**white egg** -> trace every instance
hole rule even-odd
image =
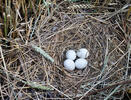
[[[81,58],[87,58],[89,56],[89,52],[86,48],[82,48],[77,51],[77,56]]]
[[[68,50],[66,53],[66,58],[68,59],[75,60],[76,58],[76,52],[73,50]]]
[[[66,70],[73,71],[75,69],[75,65],[74,61],[70,59],[66,59],[64,62],[64,66]]]
[[[86,59],[80,58],[75,61],[75,65],[77,69],[84,69],[87,65],[88,63]]]

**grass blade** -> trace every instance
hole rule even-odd
[[[39,53],[47,59],[51,61],[53,64],[54,60],[50,55],[47,54],[49,53],[47,53],[39,47],[38,47],[34,45],[32,45],[32,49],[33,47],[37,53],[38,52]]]

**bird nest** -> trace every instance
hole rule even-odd
[[[18,98],[30,98],[34,99],[38,97],[42,99],[47,98],[64,98],[68,99],[77,98],[83,99],[89,97],[87,98],[99,99],[108,98],[109,94],[111,99],[114,98],[122,98],[124,92],[129,85],[126,84],[131,81],[128,81],[129,77],[129,67],[127,64],[128,51],[127,46],[127,42],[124,36],[120,30],[118,24],[113,24],[110,19],[106,21],[104,20],[99,20],[102,15],[98,16],[92,16],[85,13],[84,14],[80,13],[75,13],[75,11],[68,11],[62,12],[62,8],[58,10],[54,10],[48,17],[44,17],[47,15],[41,15],[40,19],[39,19],[37,27],[34,27],[35,31],[32,33],[32,37],[25,42],[22,42],[25,40],[18,39],[11,41],[15,49],[12,49],[7,52],[3,50],[3,54],[5,57],[5,61],[1,60],[1,66],[4,66],[3,69],[6,67],[8,69],[8,73],[1,72],[2,74],[8,76],[7,81],[3,81],[4,77],[1,80],[1,88],[5,96],[7,91],[5,87],[9,86],[10,83],[11,85],[10,87],[13,92],[12,93],[16,94]],[[85,69],[81,70],[76,69],[73,71],[68,71],[64,69],[63,63],[65,59],[65,52],[70,49],[78,50],[80,48],[87,48],[91,54],[87,57],[88,65]],[[54,62],[51,62],[44,57],[41,53],[32,47],[32,44],[49,54],[54,60]]]

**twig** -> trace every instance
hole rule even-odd
[[[109,49],[108,42],[108,37],[107,40],[107,45],[106,43],[107,48],[106,46],[105,56],[103,68],[100,74],[99,79],[103,78],[101,77],[103,74],[107,66],[108,61],[109,59],[109,55],[108,54],[109,50],[107,49]]]
[[[19,81],[20,81],[25,84],[33,88],[44,90],[54,90],[54,89],[48,86],[45,86],[36,82],[29,81],[25,81],[17,77],[11,73],[8,74],[8,75],[13,78]],[[0,69],[0,72],[4,74],[6,74],[6,72]]]
[[[8,72],[5,61],[4,56],[2,51],[2,47],[0,45],[0,49],[1,57],[3,61],[4,69],[3,67],[5,74],[6,72],[7,79],[9,83],[9,77]]]
[[[4,98],[3,93],[1,87],[1,83],[0,85],[0,92],[2,100],[4,100]]]
[[[121,85],[117,86],[107,97],[103,100],[108,100],[117,90],[122,86]]]
[[[60,93],[69,99],[73,100],[71,99],[73,98],[71,98],[67,95],[62,92],[50,84],[48,85],[52,87],[52,88]]]
[[[31,39],[35,31],[36,27],[37,24],[39,20],[42,13],[42,11],[41,11],[38,16],[36,20],[31,34],[30,33],[30,37]]]
[[[110,86],[105,87],[101,89],[94,90],[92,91],[87,93],[86,96],[86,97],[91,95],[96,94],[102,91],[104,91],[108,89],[112,88],[119,85],[123,85],[131,83],[131,80],[127,80],[125,81],[121,81],[123,82],[116,83]],[[85,97],[84,96],[84,98],[85,98]]]
[[[90,91],[92,91],[97,85],[101,83],[101,81],[100,81],[97,83],[88,90],[79,100],[83,100],[84,97],[90,93]]]
[[[129,68],[128,70],[130,61],[131,49],[131,45],[129,40],[128,47],[128,51],[127,62],[126,69],[127,67],[126,72],[125,77],[126,75],[125,79],[128,75]],[[130,34],[129,39],[131,39],[131,35]]]
[[[125,9],[131,6],[131,4],[128,4],[124,6],[119,10],[115,12],[110,16],[106,19],[104,20],[107,21],[108,20],[117,14],[121,12]]]
[[[105,20],[100,19],[92,16],[91,15],[87,15],[84,17],[89,17],[95,20],[104,24],[108,24],[109,23]]]

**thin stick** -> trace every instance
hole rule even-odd
[[[8,72],[5,61],[2,50],[1,46],[0,44],[0,49],[1,57],[3,61],[4,69],[5,72],[7,77],[7,81],[9,82],[9,77]]]
[[[129,7],[130,5],[131,7],[131,4],[128,4],[124,6],[119,10],[115,12],[110,16],[106,19],[104,20],[107,21],[108,20],[117,14],[121,12],[125,9]]]
[[[108,48],[109,50],[108,43],[108,37],[107,39],[107,46],[106,44],[107,48],[106,46],[105,56],[103,68],[100,74],[99,78],[101,79],[103,77],[101,77],[103,74],[107,66],[108,61],[109,57],[108,52],[109,52]]]
[[[20,81],[25,84],[33,88],[44,90],[54,90],[54,89],[48,86],[43,85],[36,82],[30,81],[25,81],[15,76],[14,74],[10,73],[8,75],[13,78],[19,81]],[[0,73],[1,72],[5,74],[6,72],[0,69]]]
[[[89,94],[91,90],[92,91],[96,86],[102,82],[103,81],[100,81],[97,83],[88,90],[79,100],[82,100],[87,94],[88,96],[88,92]]]
[[[1,83],[0,85],[0,91],[2,100],[4,100],[4,98],[3,93],[1,87]]]
[[[62,92],[50,84],[48,85],[53,88],[53,89],[57,91],[66,97],[70,99],[73,99],[71,98],[67,95]]]
[[[127,80],[125,81],[124,81],[117,83],[114,84],[103,88],[101,89],[94,90],[90,92],[89,91],[86,95],[86,97],[91,95],[96,94],[102,91],[105,91],[106,90],[114,87],[120,85],[130,84],[131,82],[131,80]]]
[[[108,100],[117,90],[122,86],[121,85],[117,86],[107,97],[103,100]]]
[[[36,20],[31,34],[30,33],[30,37],[31,39],[35,31],[37,24],[42,13],[42,11],[41,11],[38,16]]]

